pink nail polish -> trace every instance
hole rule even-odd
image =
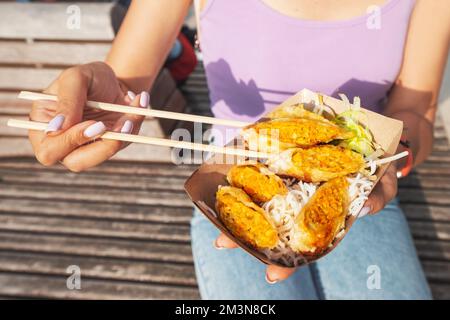
[[[149,105],[150,97],[148,92],[144,91],[141,93],[140,100],[140,107],[145,108],[147,108]]]
[[[363,207],[360,211],[358,215],[358,218],[361,218],[365,216],[369,213],[371,212],[371,207]]]
[[[86,128],[84,132],[84,136],[88,138],[92,138],[101,134],[105,132],[106,128],[106,127],[103,122],[97,122]]]
[[[277,280],[271,280],[268,276],[266,272],[265,278],[266,282],[272,285],[278,282]]]
[[[123,125],[121,129],[121,133],[127,133],[127,134],[132,132],[133,128],[133,122],[129,120],[126,120]]]
[[[130,91],[128,91],[127,94],[128,96],[131,101],[134,101],[135,97],[136,99],[136,94],[134,92]]]
[[[45,133],[55,132],[61,129],[65,119],[65,116],[63,115],[57,115],[49,122],[45,131]]]
[[[213,246],[218,250],[222,250],[226,248],[223,247],[218,245],[217,240],[217,239],[213,241]]]

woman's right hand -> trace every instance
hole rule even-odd
[[[147,92],[136,95],[128,90],[116,77],[113,70],[106,63],[96,62],[78,66],[66,70],[43,92],[57,96],[57,102],[43,100],[34,102],[30,114],[30,120],[49,123],[46,132],[36,131],[29,131],[29,138],[38,161],[47,167],[60,162],[71,171],[79,172],[99,164],[111,157],[127,145],[119,141],[97,139],[106,131],[111,131],[138,134],[144,117],[135,115],[110,112],[86,107],[86,101],[91,100],[140,107],[149,107],[149,96]]]

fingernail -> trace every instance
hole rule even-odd
[[[141,93],[140,100],[140,107],[147,108],[149,105],[150,97],[148,92],[144,91]]]
[[[361,218],[365,216],[371,212],[371,207],[363,207],[360,211],[358,215],[358,218]]]
[[[121,133],[131,133],[133,129],[133,122],[129,120],[126,120],[123,125],[121,129]]]
[[[136,94],[134,92],[130,91],[128,91],[127,94],[130,100],[132,101],[136,98]]]
[[[63,115],[57,115],[49,122],[45,131],[45,133],[54,132],[60,130],[65,119],[65,116]]]
[[[217,241],[217,239],[213,241],[213,244],[216,249],[220,250],[225,249],[225,248],[219,245]]]
[[[266,282],[272,285],[273,284],[277,283],[279,281],[277,280],[271,280],[266,272],[265,278]]]
[[[93,124],[86,129],[85,128],[84,135],[84,136],[88,138],[92,138],[101,134],[105,132],[106,128],[103,122],[95,122],[97,123]]]

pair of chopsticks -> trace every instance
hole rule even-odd
[[[227,155],[248,157],[253,158],[268,158],[269,154],[260,152],[230,147],[222,147],[197,143],[150,137],[107,131],[100,138],[106,139],[146,144],[192,150],[205,152],[227,154]],[[201,116],[143,108],[139,108],[101,102],[91,101],[87,101],[86,105],[91,108],[114,112],[168,119],[219,125],[241,128],[250,124],[248,123],[234,120],[220,119],[212,117]],[[43,131],[47,128],[47,123],[28,121],[13,119],[8,119],[7,126],[31,130]],[[57,96],[33,92],[23,91],[17,97],[21,99],[34,101],[38,100],[57,101]]]
[[[230,147],[222,147],[197,143],[150,137],[107,131],[100,138],[106,139],[146,144],[199,151],[205,152],[216,153],[254,158],[269,158],[271,154],[260,152]],[[86,105],[89,107],[106,111],[133,114],[158,118],[195,122],[241,128],[251,124],[246,122],[208,117],[158,110],[132,107],[108,103],[92,101],[87,101]],[[47,127],[47,123],[12,119],[8,119],[7,126],[31,130],[44,131]],[[57,96],[25,91],[22,91],[18,96],[19,99],[29,100],[33,101],[40,100],[57,101]],[[408,155],[407,151],[389,157],[377,160],[373,162],[377,166],[397,160]]]

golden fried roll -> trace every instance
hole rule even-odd
[[[277,151],[295,147],[307,147],[316,145],[322,143],[327,143],[336,139],[347,139],[353,137],[353,133],[346,130],[329,121],[325,121],[313,119],[293,118],[280,118],[256,123],[244,129],[242,135],[246,141],[250,150],[255,150],[275,152]]]
[[[295,220],[294,235],[291,241],[291,246],[294,251],[306,254],[311,253],[317,253],[323,251],[328,248],[337,235],[345,226],[345,222],[348,210],[349,199],[348,190],[348,182],[346,177],[340,177],[329,181],[320,186],[315,193],[301,211]]]
[[[229,231],[235,236],[256,248],[271,248],[275,247],[278,241],[277,231],[267,218],[264,210],[255,204],[243,190],[235,187],[224,186],[219,188],[216,194],[216,209],[221,220]]]
[[[288,193],[288,190],[281,178],[276,175],[272,172],[263,164],[256,162],[249,162],[233,166],[229,171],[227,175],[227,179],[230,185],[243,189],[252,199],[254,201],[258,203],[266,202],[270,200],[276,195],[284,195]]]
[[[303,181],[316,183],[330,180],[334,178],[358,172],[364,167],[364,159],[361,155],[351,150],[342,147],[331,145],[321,145],[304,149],[299,148],[289,149],[282,152],[268,159],[267,164],[270,170],[279,175],[291,176]]]
[[[331,122],[323,116],[305,109],[303,104],[294,104],[296,105],[291,105],[283,107],[277,108],[264,116],[267,118],[273,119],[284,118],[301,118],[306,119],[317,120],[327,122]]]

